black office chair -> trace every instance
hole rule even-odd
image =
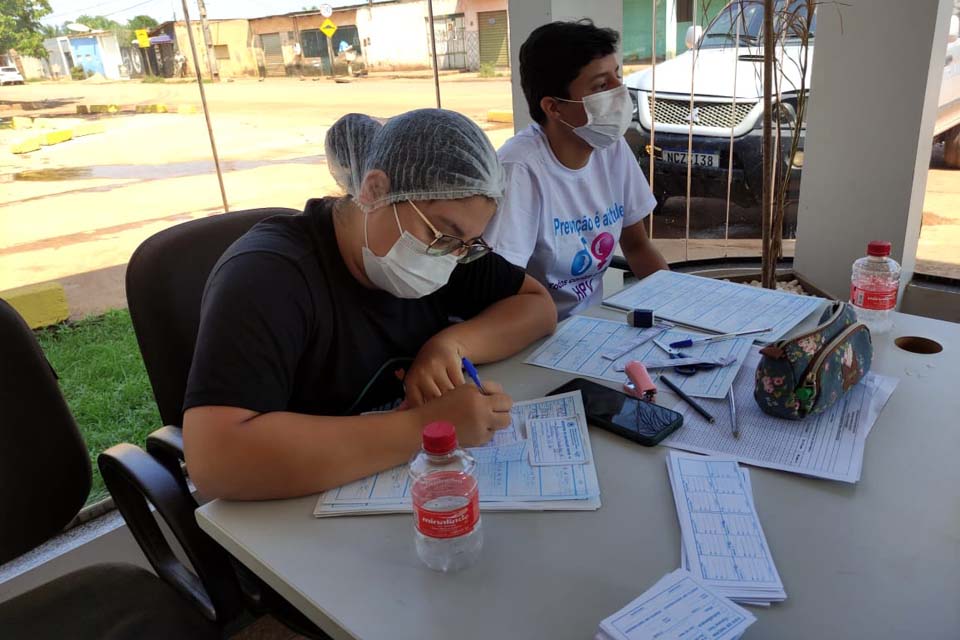
[[[210,272],[225,250],[256,223],[276,215],[297,215],[299,211],[286,208],[262,208],[219,215],[184,223],[157,233],[143,242],[131,256],[126,275],[126,294],[133,325],[141,353],[164,426],[149,435],[146,442],[147,451],[176,476],[184,492],[190,495],[180,466],[183,459],[182,417],[185,392],[199,327],[202,294]],[[297,632],[313,638],[328,638],[325,634],[277,593],[262,582],[241,564],[234,562],[235,572],[245,598],[245,606],[255,615],[269,613]]]
[[[126,292],[128,305],[140,350],[164,426],[151,434],[147,440],[147,450],[180,477],[179,464],[183,460],[182,423],[183,401],[199,325],[202,294],[209,274],[218,259],[231,244],[258,222],[275,215],[292,215],[300,212],[287,208],[263,208],[218,215],[183,223],[162,231],[145,240],[132,255],[126,271]]]
[[[86,447],[57,384],[56,377],[31,330],[9,303],[0,299],[0,524],[0,565],[20,556],[61,532],[83,506],[91,485],[91,470]],[[211,599],[196,581],[184,590],[186,575],[171,571],[159,572],[164,580],[137,566],[126,564],[99,564],[72,572],[0,604],[0,637],[7,639],[77,638],[94,640],[113,639],[221,638],[221,625],[213,609],[228,602],[218,596]],[[112,459],[113,468],[128,478],[129,494],[145,504],[143,494],[150,495],[173,529],[178,531],[177,511],[165,497],[180,487],[167,470],[139,449],[122,458]],[[190,559],[197,557],[200,571],[206,571],[213,556],[200,539],[200,549],[189,536],[180,540]],[[148,556],[164,557],[163,549],[146,549]],[[178,517],[193,516],[189,509]]]

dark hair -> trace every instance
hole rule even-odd
[[[542,97],[569,97],[569,86],[584,67],[595,59],[615,53],[620,35],[613,29],[596,27],[591,19],[583,19],[575,22],[558,21],[546,24],[533,31],[521,47],[519,55],[521,83],[531,117],[541,125],[547,118],[540,105]]]

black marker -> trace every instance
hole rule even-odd
[[[715,418],[697,402],[682,390],[675,383],[665,376],[661,374],[660,379],[674,392],[683,400],[687,403],[710,423],[715,423]]]

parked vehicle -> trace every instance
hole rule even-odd
[[[10,84],[16,84],[23,85],[25,81],[16,66],[4,66],[0,68],[0,86]]]
[[[626,76],[625,81],[634,104],[634,119],[625,137],[648,178],[651,153],[655,157],[653,188],[661,207],[670,196],[686,196],[688,146],[692,123],[691,197],[727,199],[731,129],[733,138],[733,158],[730,197],[733,204],[756,209],[758,221],[762,186],[763,45],[762,40],[763,0],[735,0],[723,8],[703,33],[699,27],[691,27],[686,35],[688,50],[675,58],[656,65],[656,95],[651,69]],[[777,64],[782,73],[780,100],[774,107],[781,126],[782,170],[789,170],[788,200],[797,200],[803,159],[803,123],[797,157],[789,163],[789,141],[795,121],[800,86],[809,94],[817,16],[813,16],[804,79],[801,74],[805,54],[799,34],[788,33],[776,47]],[[945,144],[945,163],[957,169],[960,165],[960,21],[952,16],[934,140]],[[794,14],[807,4],[802,0],[777,0],[777,15]],[[796,206],[788,207],[785,230],[789,237],[795,227]],[[691,86],[696,87],[691,109]],[[656,126],[651,147],[651,129]]]

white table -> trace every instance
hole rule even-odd
[[[411,515],[349,517],[319,520],[311,516],[316,497],[258,503],[212,502],[197,510],[199,526],[334,638],[391,639],[591,638],[600,620],[640,594],[664,574],[679,566],[679,529],[664,461],[667,448],[644,448],[598,429],[590,428],[604,506],[597,512],[483,514],[485,544],[481,563],[464,572],[447,576],[426,569],[415,556]],[[752,482],[758,511],[788,595],[786,602],[767,609],[751,608],[759,620],[747,633],[747,638],[960,639],[960,352],[960,325],[898,314],[894,331],[876,344],[875,371],[900,377],[900,383],[868,438],[862,480],[855,486],[753,467]],[[502,382],[517,400],[541,396],[572,376],[521,364],[527,352],[481,371],[484,378]],[[917,335],[938,340],[945,350],[936,356],[918,356],[893,347],[894,336]]]

